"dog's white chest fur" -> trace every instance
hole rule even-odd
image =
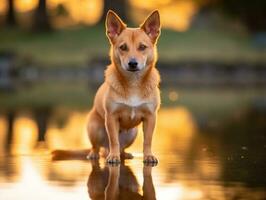
[[[124,99],[124,98],[117,101],[116,100],[116,105],[119,106],[119,104],[125,105],[129,107],[130,117],[133,120],[135,117],[137,112],[141,105],[142,106],[148,106],[146,107],[150,110],[152,110],[153,106],[151,102],[150,102],[146,99],[139,97],[141,96],[136,95],[132,95],[129,97]]]
[[[128,106],[133,107],[137,107],[145,103],[146,103],[146,101],[142,99],[138,96],[137,95],[133,95],[128,98],[124,100],[124,104],[126,104]]]
[[[143,104],[147,102],[145,101],[138,96],[137,95],[133,95],[131,96],[127,99],[125,99],[123,103],[128,106],[131,107],[130,112],[131,112],[130,117],[133,120],[135,118],[136,112],[137,107],[141,106]]]

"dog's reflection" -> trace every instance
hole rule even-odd
[[[101,168],[98,162],[92,164],[92,171],[88,179],[87,186],[89,195],[92,200],[124,200],[122,199],[128,200],[143,199],[152,200],[156,199],[155,194],[155,190],[153,184],[151,172],[152,170],[152,166],[143,166],[143,180],[144,178],[143,187],[143,195],[141,195],[140,187],[136,178],[130,167],[126,166],[123,164],[116,166],[112,166],[108,165],[103,168]]]

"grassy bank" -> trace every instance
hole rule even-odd
[[[26,56],[38,63],[47,66],[78,65],[86,64],[91,58],[96,57],[107,56],[109,46],[108,41],[105,36],[105,32],[102,26],[95,27],[84,27],[68,30],[61,30],[50,33],[34,34],[10,29],[1,30],[0,35],[0,51],[10,50],[16,52],[23,57]],[[159,50],[160,59],[170,61],[186,60],[193,61],[215,61],[228,63],[243,62],[266,62],[266,52],[255,48],[252,44],[251,40],[247,35],[234,33],[227,31],[193,30],[186,32],[180,33],[168,30],[163,30],[158,46]]]
[[[0,93],[0,111],[11,110],[28,109],[32,109],[46,107],[66,107],[78,109],[89,108],[92,103],[94,92],[89,90],[87,82],[83,81],[76,81],[75,83],[71,82],[62,81],[57,83],[51,82],[43,82],[38,84],[34,84],[30,86],[18,88],[16,91],[8,93]]]
[[[30,86],[30,87],[19,88],[16,92],[10,93],[0,93],[0,111],[32,109],[45,108],[56,108],[61,107],[86,110],[91,108],[95,91],[89,89],[87,81],[77,81],[73,82],[65,81],[55,83],[53,82],[44,82]],[[183,106],[185,107],[195,114],[204,114],[204,116],[218,116],[227,115],[239,109],[250,105],[254,100],[258,99],[265,98],[265,89],[242,89],[242,90],[231,88],[223,89],[225,88],[216,88],[210,89],[206,88],[198,89],[188,89],[180,87],[178,88],[162,88],[161,94],[162,100],[162,107],[170,107]]]

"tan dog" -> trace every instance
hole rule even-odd
[[[109,11],[106,20],[106,33],[111,45],[110,53],[111,63],[105,72],[105,80],[98,90],[96,94],[93,107],[89,114],[87,129],[88,135],[92,145],[92,149],[88,153],[87,159],[95,159],[99,158],[99,151],[102,146],[108,150],[107,163],[120,163],[120,157],[125,158],[132,158],[132,155],[123,151],[134,142],[137,134],[137,126],[143,121],[144,143],[144,162],[151,163],[156,163],[158,162],[151,150],[152,138],[156,123],[157,112],[160,105],[160,92],[158,87],[160,80],[159,74],[155,67],[157,59],[157,52],[156,43],[160,33],[160,21],[159,12],[155,11],[141,24],[139,28],[128,28],[122,21],[113,11]]]

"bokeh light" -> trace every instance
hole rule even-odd
[[[37,7],[38,3],[38,0],[15,0],[14,4],[15,6],[15,10],[18,12],[27,12],[33,10]]]

